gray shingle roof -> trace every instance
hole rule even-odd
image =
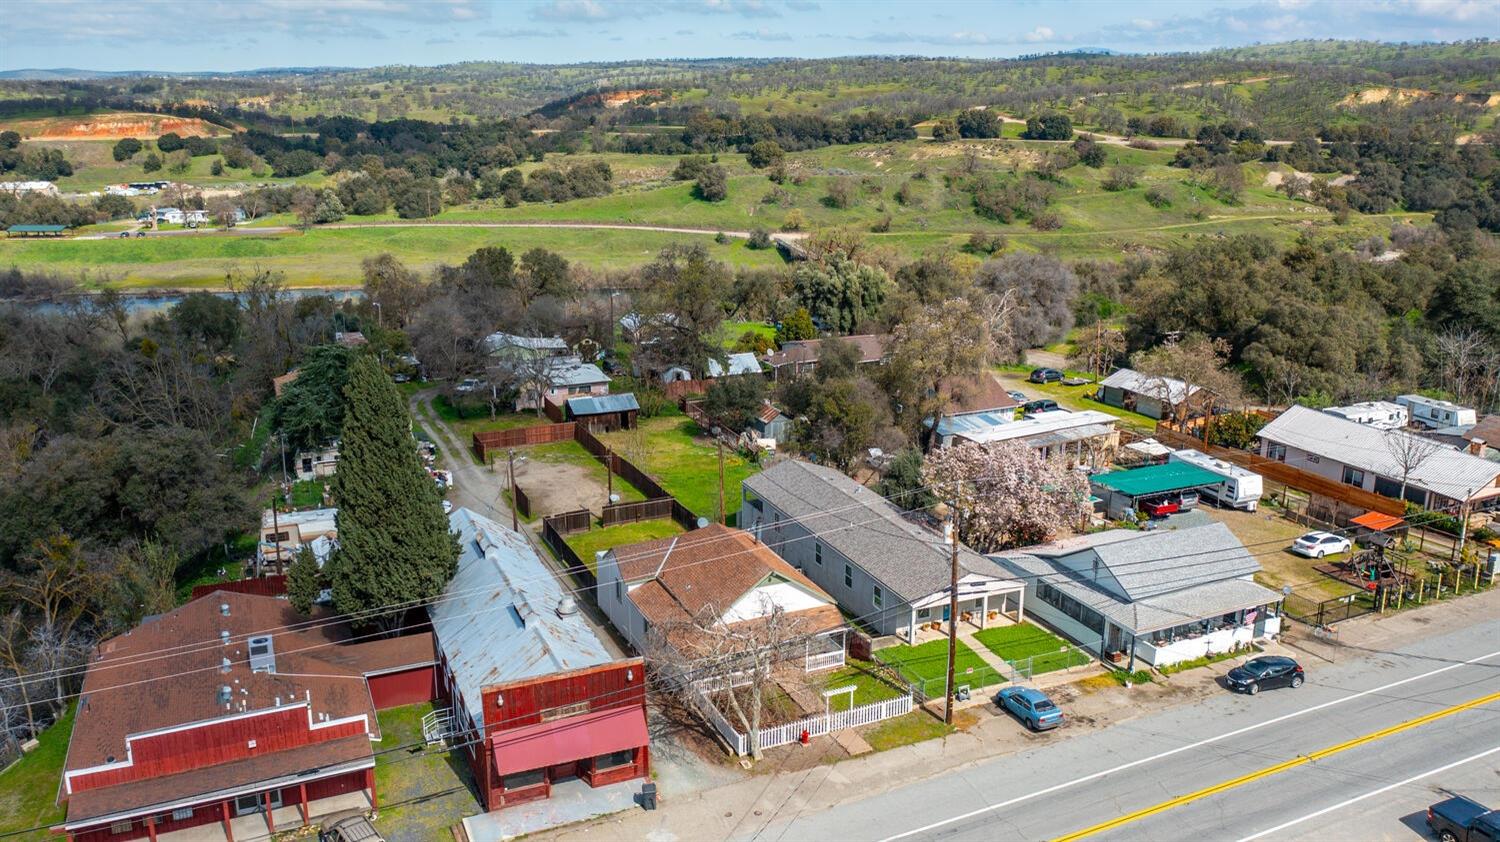
[[[1413,434],[1398,430],[1384,431],[1300,406],[1293,406],[1262,428],[1258,434],[1261,439],[1289,446],[1398,481],[1403,473],[1390,441],[1398,441]],[[1477,491],[1493,486],[1500,475],[1500,463],[1493,462],[1445,445],[1440,447],[1410,472],[1409,484],[1453,499],[1469,499]]]
[[[1213,619],[1237,610],[1276,603],[1281,599],[1280,595],[1247,579],[1233,578],[1199,584],[1132,602],[1123,601],[1082,581],[1049,560],[1031,555],[1019,554],[994,557],[996,561],[1012,573],[1048,584],[1074,599],[1094,609],[1114,623],[1137,635],[1165,629],[1203,619]]]
[[[1186,395],[1198,392],[1199,387],[1193,386],[1190,390],[1183,381],[1165,377],[1148,375],[1128,368],[1121,368],[1100,382],[1099,386],[1116,388],[1175,404],[1180,403]]]
[[[1129,600],[1140,600],[1178,590],[1260,572],[1261,566],[1225,524],[1215,523],[1195,528],[1146,532],[1111,530],[1075,539],[1061,545],[1027,548],[1030,554],[1047,559],[1055,559],[1082,553],[1092,553],[1120,584]]]
[[[901,601],[912,602],[948,588],[950,581],[950,549],[940,536],[902,517],[896,506],[836,470],[790,459],[745,480],[742,485],[816,535],[822,543],[852,561],[892,591]],[[999,579],[1013,578],[993,561],[961,545],[960,566],[963,571]]]
[[[575,415],[592,415],[624,411],[639,410],[639,404],[633,393],[624,393],[599,396],[569,398],[566,402],[568,410]]]

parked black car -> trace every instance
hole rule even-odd
[[[1022,407],[1023,413],[1030,414],[1044,412],[1055,411],[1060,408],[1058,404],[1055,400],[1047,399],[1040,399],[1026,402]]]
[[[1264,689],[1286,686],[1294,688],[1300,687],[1305,681],[1304,669],[1293,659],[1282,656],[1266,656],[1249,660],[1244,664],[1230,670],[1226,676],[1226,682],[1230,690],[1253,695]]]
[[[1065,375],[1059,370],[1051,368],[1038,368],[1031,371],[1028,379],[1032,382],[1042,384],[1061,381]]]
[[[1461,796],[1457,796],[1432,805],[1427,809],[1426,820],[1428,825],[1442,842],[1500,842],[1500,811],[1492,811],[1475,801]]]

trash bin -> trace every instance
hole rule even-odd
[[[653,782],[648,782],[643,785],[641,793],[641,804],[644,810],[651,811],[656,809],[657,805],[657,785]]]

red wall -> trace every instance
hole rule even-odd
[[[73,792],[176,773],[368,732],[366,723],[360,720],[315,730],[309,728],[307,707],[297,706],[224,722],[209,722],[201,726],[131,741],[132,765],[73,777],[70,784]],[[249,748],[248,741],[256,740],[256,748]]]
[[[378,710],[435,700],[438,694],[435,684],[435,667],[427,666],[409,670],[368,677],[367,682],[374,706]]]
[[[307,783],[307,795],[310,801],[345,793],[360,791],[364,786],[366,771],[360,770]],[[158,834],[222,822],[222,814],[219,800],[197,805],[193,817],[177,821],[170,820],[170,811],[166,811],[167,821],[158,821],[156,828]],[[142,819],[136,819],[129,833],[113,834],[108,825],[96,829],[81,831],[70,837],[77,842],[124,842],[128,840],[149,839],[149,834]],[[299,787],[286,787],[282,792],[283,806],[291,807],[300,803]],[[233,816],[232,799],[229,812]]]
[[[585,703],[589,706],[579,713],[645,704],[645,677],[642,660],[635,659],[534,679],[484,687],[482,691],[487,737],[496,732],[540,723],[542,711],[574,704]],[[503,694],[504,705],[497,705],[496,697]]]

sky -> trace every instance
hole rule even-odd
[[[1188,51],[1307,38],[1344,38],[1390,41],[1446,41],[1500,36],[1500,0],[1106,0],[984,2],[949,0],[415,0],[47,0],[0,0],[0,69],[68,67],[99,70],[224,71],[297,66],[435,65],[471,60],[559,63],[655,58],[829,56],[887,54],[999,58],[1088,47],[1138,53]]]

